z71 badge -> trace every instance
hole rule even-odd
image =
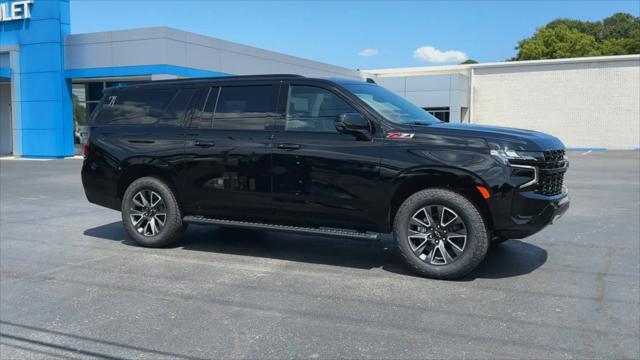
[[[411,139],[414,137],[414,133],[403,133],[395,132],[391,132],[386,135],[386,138],[391,139]]]

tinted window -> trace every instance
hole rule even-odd
[[[414,124],[431,124],[440,122],[438,119],[410,102],[404,98],[382,87],[376,85],[361,83],[363,84],[348,84],[344,86],[379,113],[387,119],[395,123]]]
[[[158,124],[161,125],[180,126],[181,125],[187,110],[190,101],[195,92],[195,89],[183,89],[178,92],[171,101],[162,114],[158,121]]]
[[[164,111],[177,94],[177,90],[153,90],[149,91],[124,91],[113,93],[105,97],[102,102],[99,111],[94,120],[94,124],[113,124],[117,125],[128,124],[154,124],[158,122]]]
[[[358,112],[335,94],[327,90],[321,88],[308,86],[294,86],[289,87],[289,93],[287,107],[287,115],[285,129],[289,131],[337,132],[335,128],[335,118],[341,114]]]
[[[200,128],[211,129],[213,125],[213,117],[218,96],[219,88],[215,88],[207,89],[204,96],[204,105],[193,118],[191,121],[190,127],[195,128]]]
[[[265,130],[266,118],[273,101],[273,88],[270,84],[266,86],[249,86],[221,87],[214,115],[213,128],[216,129]],[[204,112],[211,111],[211,102],[216,100],[210,96]]]

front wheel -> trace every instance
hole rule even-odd
[[[394,222],[394,237],[401,255],[408,266],[418,274],[428,277],[440,279],[453,279],[462,277],[477,267],[486,255],[489,244],[489,240],[485,223],[483,218],[473,203],[463,196],[455,192],[442,189],[429,189],[415,193],[405,200],[397,211]]]
[[[140,245],[148,247],[161,247],[166,246],[176,241],[181,237],[184,230],[181,211],[172,189],[163,181],[154,177],[143,177],[132,182],[126,190],[122,200],[122,218],[124,226],[129,236]]]

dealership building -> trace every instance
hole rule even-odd
[[[544,131],[560,137],[568,147],[579,148],[634,149],[640,147],[640,55],[427,67],[369,70],[350,69],[269,51],[170,28],[162,27],[81,34],[70,34],[69,0],[38,0],[10,1],[0,0],[0,153],[26,157],[71,157],[82,140],[88,117],[99,101],[103,88],[142,81],[179,78],[278,73],[290,73],[314,77],[369,78],[407,98],[444,121],[519,127]]]

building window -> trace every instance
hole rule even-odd
[[[460,122],[463,123],[468,123],[470,122],[469,115],[469,108],[467,107],[461,107],[461,111]]]
[[[72,87],[73,112],[74,122],[74,144],[82,144],[86,142],[88,133],[88,121],[89,113],[87,107],[87,101],[86,97],[87,93],[85,84],[73,84]]]
[[[432,107],[428,108],[422,108],[426,111],[440,120],[448,123],[450,120],[450,108],[448,107]]]

